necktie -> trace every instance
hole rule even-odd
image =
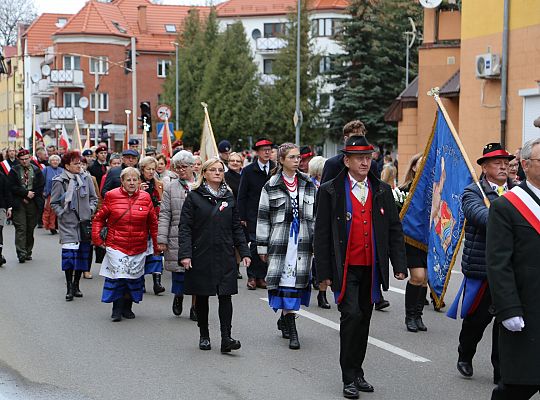
[[[25,187],[28,187],[29,179],[29,171],[26,167],[24,170],[23,177],[23,182]]]
[[[505,189],[504,186],[498,186],[497,188],[497,192],[499,196],[503,195],[505,193]]]
[[[353,193],[359,202],[363,205],[365,205],[367,198],[367,189],[365,183],[366,182],[358,182],[354,185],[353,189]]]
[[[268,175],[267,169],[267,165],[264,165],[263,170],[264,168],[265,175]]]

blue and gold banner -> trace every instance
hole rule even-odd
[[[473,182],[473,174],[466,155],[461,150],[461,144],[458,143],[442,110],[438,108],[435,123],[411,189],[400,214],[406,242],[427,252],[428,272],[428,279],[437,308],[441,306],[454,262],[464,231],[464,216],[461,206],[461,200],[464,188]]]

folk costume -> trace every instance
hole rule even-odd
[[[298,311],[301,305],[309,306],[310,294],[310,273],[313,250],[312,242],[314,223],[314,217],[315,187],[307,175],[297,172],[292,178],[280,171],[268,181],[263,188],[259,204],[257,223],[257,253],[268,255],[268,271],[266,277],[269,305],[274,311],[283,310],[278,323],[278,329],[282,331],[283,338],[290,338],[289,348],[296,349],[300,348],[295,322],[295,314],[289,311]]]
[[[392,263],[394,274],[402,273],[407,276],[405,249],[402,229],[391,189],[388,185],[378,179],[370,172],[364,182],[356,182],[345,167],[337,177],[319,187],[314,239],[314,250],[319,281],[331,280],[333,290],[337,298],[338,308],[341,313],[340,324],[340,361],[345,397],[358,398],[358,391],[374,391],[373,387],[365,381],[362,366],[366,351],[370,322],[373,306],[381,297],[380,287],[387,291],[389,286],[389,257]],[[373,148],[363,136],[352,136],[348,140],[343,153],[348,154],[372,154]]]

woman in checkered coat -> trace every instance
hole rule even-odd
[[[259,205],[257,224],[257,250],[262,260],[269,263],[266,279],[270,306],[275,311],[282,310],[278,323],[278,329],[282,331],[282,336],[289,339],[289,349],[300,349],[295,321],[296,313],[301,305],[309,306],[310,292],[310,270],[313,251],[312,243],[314,222],[315,187],[309,177],[298,170],[300,155],[298,147],[291,143],[285,143],[280,146],[278,152],[278,166],[275,173],[262,189]]]

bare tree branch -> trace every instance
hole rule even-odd
[[[0,45],[3,46],[16,44],[17,36],[17,27],[18,23],[30,23],[36,16],[36,9],[33,0],[4,0],[0,2]]]

